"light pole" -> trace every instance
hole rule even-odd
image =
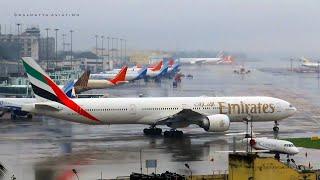
[[[78,180],[79,180],[79,178],[76,170],[74,169],[72,169],[72,171],[76,176]]]
[[[95,35],[96,43],[96,49],[95,47],[96,51],[96,55],[97,57],[96,58],[95,71],[97,71],[98,57],[99,59],[98,54],[98,35]]]
[[[125,38],[124,41],[124,57],[126,61],[126,44],[127,40]]]
[[[101,55],[101,57],[102,61],[101,59],[102,67],[102,71],[104,66],[103,64],[104,60],[104,37],[102,34],[101,39],[102,43],[101,44],[101,52],[102,50]]]
[[[111,60],[113,60],[114,56],[114,51],[113,44],[113,40],[116,39],[112,37],[111,40],[111,53],[112,57],[111,55]]]
[[[65,54],[65,40],[66,34],[62,34],[63,48],[63,54]]]
[[[123,39],[120,38],[119,41],[120,39],[120,60],[123,61],[122,54],[122,43]]]
[[[71,43],[70,46],[70,50],[71,58],[70,56],[71,64],[71,71],[73,68],[73,61],[72,63],[73,59],[72,55],[73,57],[72,46],[72,33],[75,31],[71,30],[70,31],[70,35],[71,35],[70,39]]]
[[[190,172],[191,180],[192,180],[192,172],[189,165],[186,163],[185,162],[185,166]]]
[[[108,57],[108,63],[110,59],[110,57],[109,59],[110,55],[109,50],[109,45],[110,37],[107,37],[108,43],[107,47],[108,51],[107,49]]]
[[[20,25],[22,24],[18,23],[17,22],[18,32],[18,45],[20,49],[20,43],[21,45],[20,40]],[[21,51],[19,48],[18,59],[18,73],[20,74],[21,73],[20,70],[20,63]]]
[[[48,40],[48,32],[50,29],[49,28],[45,28],[47,37],[46,38],[46,69],[48,72],[48,63],[49,55]]]
[[[140,156],[140,173],[142,174],[143,169],[142,168],[142,151],[141,147],[139,152]]]
[[[55,49],[55,63],[56,61],[55,65],[57,68],[57,58],[58,60],[57,55],[58,42],[57,37],[58,39],[58,30],[60,30],[56,28],[55,30],[54,28],[55,32],[55,41],[56,39],[55,46],[56,44]]]
[[[114,58],[118,61],[119,60],[118,51],[118,39],[120,38],[113,38],[116,40],[115,47],[116,45],[115,52],[116,50],[115,54],[116,53],[115,57],[117,58]]]

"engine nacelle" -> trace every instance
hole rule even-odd
[[[230,125],[230,120],[228,116],[223,114],[215,114],[217,115],[212,115],[208,116],[203,120],[201,128],[202,127],[205,131],[212,132],[223,132],[228,130]]]

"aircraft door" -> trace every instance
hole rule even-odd
[[[276,108],[275,112],[282,112],[281,104],[280,103],[276,103],[275,108]]]
[[[136,115],[137,112],[135,111],[137,111],[136,106],[135,104],[130,104],[129,109],[130,114],[132,115]]]
[[[190,109],[192,108],[187,105],[187,104],[183,104],[181,105],[182,109]]]

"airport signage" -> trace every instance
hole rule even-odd
[[[146,160],[146,168],[156,168],[157,166],[157,160]]]

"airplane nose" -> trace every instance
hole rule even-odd
[[[292,154],[298,154],[299,152],[298,148],[296,147],[295,146],[292,150]]]

